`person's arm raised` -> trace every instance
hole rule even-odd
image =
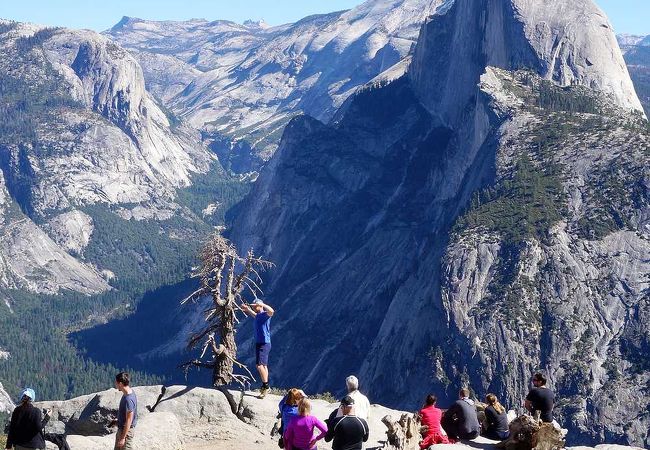
[[[247,303],[243,303],[241,307],[242,311],[247,315],[251,317],[255,317],[256,315],[254,312]]]
[[[267,312],[268,316],[271,317],[273,316],[275,312],[273,308],[267,304],[263,303],[262,305],[263,309]]]

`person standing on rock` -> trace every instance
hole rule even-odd
[[[341,404],[343,415],[339,417],[330,417],[327,422],[328,430],[325,436],[325,441],[330,443],[333,439],[332,450],[362,450],[363,446],[363,442],[367,442],[369,435],[369,428],[366,420],[356,416],[354,413],[355,400],[349,395],[342,399]]]
[[[317,450],[316,443],[324,437],[328,429],[327,425],[311,414],[311,403],[307,398],[303,398],[298,405],[298,416],[289,423],[284,433],[284,442],[286,450]],[[317,428],[321,433],[314,437],[314,432]]]
[[[368,419],[370,404],[367,397],[359,391],[359,381],[357,377],[353,375],[351,375],[346,378],[346,385],[349,396],[354,399],[354,405],[355,415],[365,420]],[[341,417],[343,414],[343,407],[340,407],[337,413],[337,417]]]
[[[541,422],[553,423],[554,393],[546,386],[547,380],[543,374],[538,372],[534,374],[532,381],[533,387],[529,392],[526,398],[525,403],[525,408],[534,415],[539,411]]]
[[[470,440],[478,437],[480,430],[480,425],[478,419],[475,402],[469,398],[469,390],[463,387],[459,392],[459,399],[447,410],[443,416],[441,423],[450,440]]]
[[[118,428],[114,448],[116,450],[133,450],[133,444],[134,428],[136,427],[138,419],[137,410],[137,398],[135,393],[130,386],[129,374],[125,372],[119,372],[115,378],[115,387],[123,394],[119,405],[116,423]]]
[[[49,411],[47,412],[44,419],[40,409],[32,405],[35,398],[35,391],[31,388],[26,388],[21,392],[19,405],[14,410],[11,416],[6,445],[6,449],[26,450],[29,449],[45,449],[46,447],[42,431],[49,418]]]
[[[242,310],[248,315],[254,318],[255,335],[256,343],[256,366],[260,376],[262,383],[260,391],[260,398],[264,398],[269,389],[269,371],[268,364],[271,347],[270,320],[275,312],[273,308],[266,304],[261,300],[258,299],[253,302],[252,307],[246,304],[243,305]]]

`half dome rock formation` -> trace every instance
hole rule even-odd
[[[455,123],[474,97],[478,80],[488,65],[510,70],[525,68],[536,72],[545,79],[551,80],[562,86],[576,84],[583,85],[608,95],[614,103],[626,109],[643,111],[631,81],[614,33],[605,14],[590,0],[553,0],[541,2],[536,0],[490,0],[478,2],[471,0],[457,0],[448,2],[447,11],[434,15],[421,32],[410,73],[413,80],[413,86],[422,101],[433,114],[442,114],[444,122]]]
[[[450,400],[461,384],[470,384],[481,396],[493,390],[511,406],[521,405],[533,370],[546,370],[559,399],[558,415],[575,443],[615,442],[648,445],[647,399],[639,393],[648,380],[648,274],[650,239],[648,223],[650,135],[614,37],[602,12],[590,1],[559,0],[545,3],[513,0],[445,2],[422,29],[409,74],[387,85],[370,87],[355,95],[329,126],[309,117],[298,117],[288,124],[279,148],[261,174],[231,227],[231,236],[241,249],[252,248],[278,265],[268,276],[266,294],[278,313],[274,317],[274,340],[275,376],[281,385],[303,384],[316,391],[334,390],[329,373],[358,373],[373,399],[398,407],[417,402],[430,390]]]

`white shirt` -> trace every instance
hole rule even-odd
[[[358,390],[356,390],[346,394],[354,399],[354,415],[367,421],[370,407],[370,404],[368,398]],[[343,414],[342,409],[340,406],[337,412],[337,417],[341,417]]]

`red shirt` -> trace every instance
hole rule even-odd
[[[434,405],[428,406],[420,410],[419,414],[422,416],[421,425],[428,427],[428,435],[438,434],[442,433],[441,428],[441,424],[442,410],[438,409]]]

